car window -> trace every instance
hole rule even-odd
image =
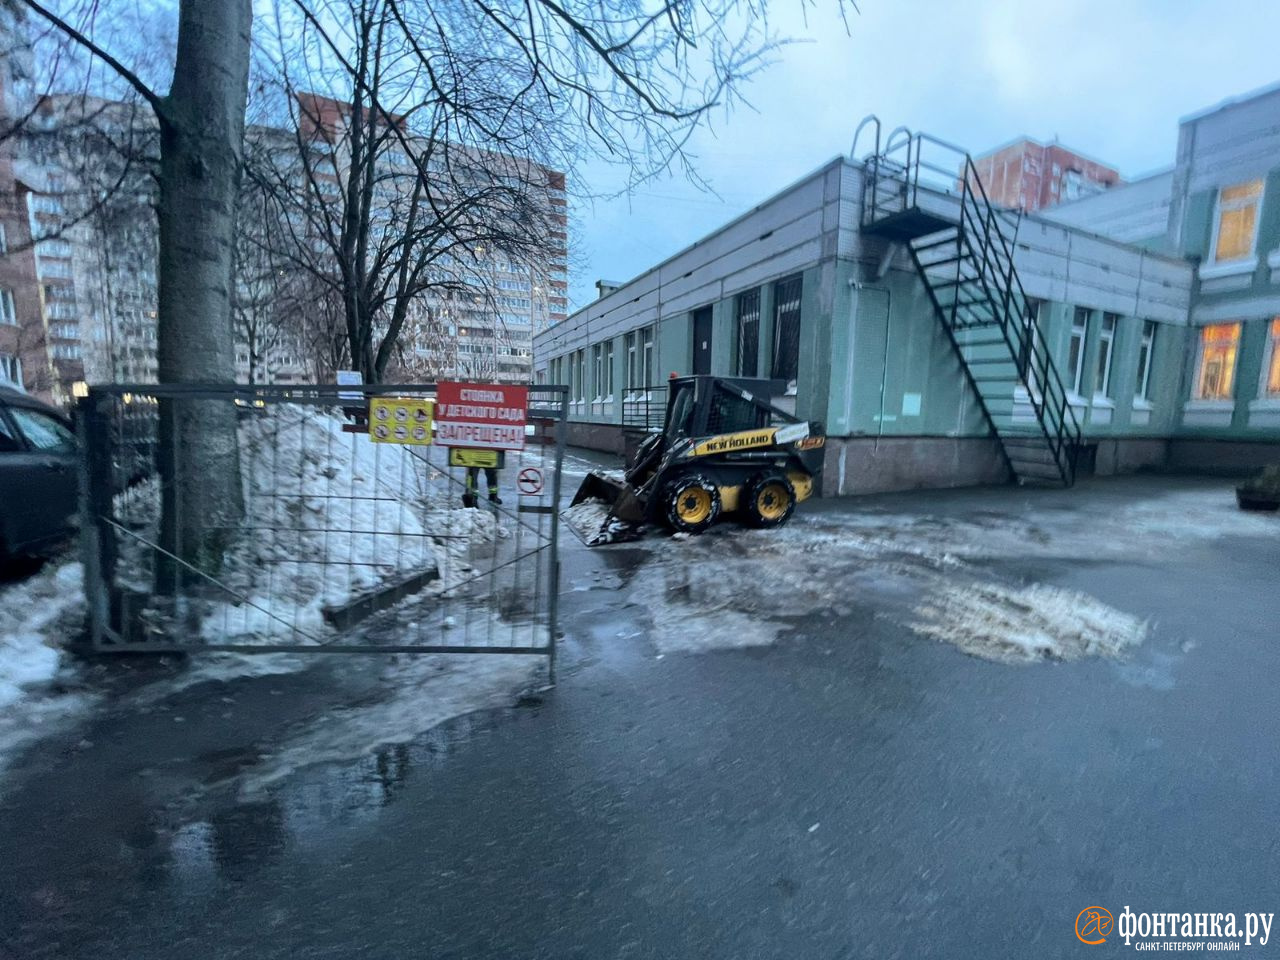
[[[12,407],[9,412],[17,424],[18,428],[32,446],[38,450],[50,452],[72,452],[75,448],[75,442],[73,433],[55,418],[41,412],[19,407]]]
[[[23,449],[23,445],[14,432],[4,415],[0,410],[0,454],[20,451]]]

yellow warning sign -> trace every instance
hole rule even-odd
[[[432,442],[433,401],[427,399],[395,397],[371,397],[369,417],[369,436],[372,441],[390,443],[428,445]]]
[[[495,449],[487,449],[456,447],[450,447],[449,452],[449,465],[455,467],[482,468],[501,469],[504,465],[504,451]]]

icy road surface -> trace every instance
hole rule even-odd
[[[649,612],[653,641],[660,651],[701,651],[772,644],[802,616],[820,610],[847,615],[853,603],[871,595],[884,600],[884,615],[894,617],[921,635],[948,642],[977,657],[1008,663],[1123,656],[1147,637],[1148,623],[1142,618],[1079,592],[1001,577],[992,570],[1003,562],[1033,558],[1089,561],[1151,558],[1177,546],[1232,535],[1275,535],[1280,526],[1275,517],[1239,512],[1231,497],[1216,489],[1172,492],[1110,512],[1099,525],[1080,522],[1066,510],[1048,509],[1039,518],[980,511],[960,516],[891,511],[880,505],[860,510],[858,499],[802,504],[789,524],[780,530],[750,530],[725,520],[704,535],[683,540],[655,532],[641,542],[646,554],[644,573],[634,579],[630,601]],[[583,520],[592,518],[584,503]]]

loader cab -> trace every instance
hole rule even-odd
[[[770,415],[766,407],[754,402],[753,398],[768,404],[773,396],[785,389],[784,382],[754,378],[726,378],[707,376],[694,376],[670,379],[667,418],[664,434],[669,438],[700,437],[757,429],[770,426]]]

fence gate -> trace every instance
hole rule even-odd
[[[507,452],[497,479],[499,502],[490,502],[486,471],[476,468],[478,505],[466,507],[468,467],[451,465],[446,447],[373,441],[367,424],[373,398],[434,400],[435,385],[281,386],[93,386],[75,410],[82,451],[81,531],[92,646],[102,652],[270,652],[489,653],[545,655],[554,676],[558,581],[558,514],[568,396],[564,386],[530,386],[525,450]],[[411,416],[425,404],[398,403]]]

